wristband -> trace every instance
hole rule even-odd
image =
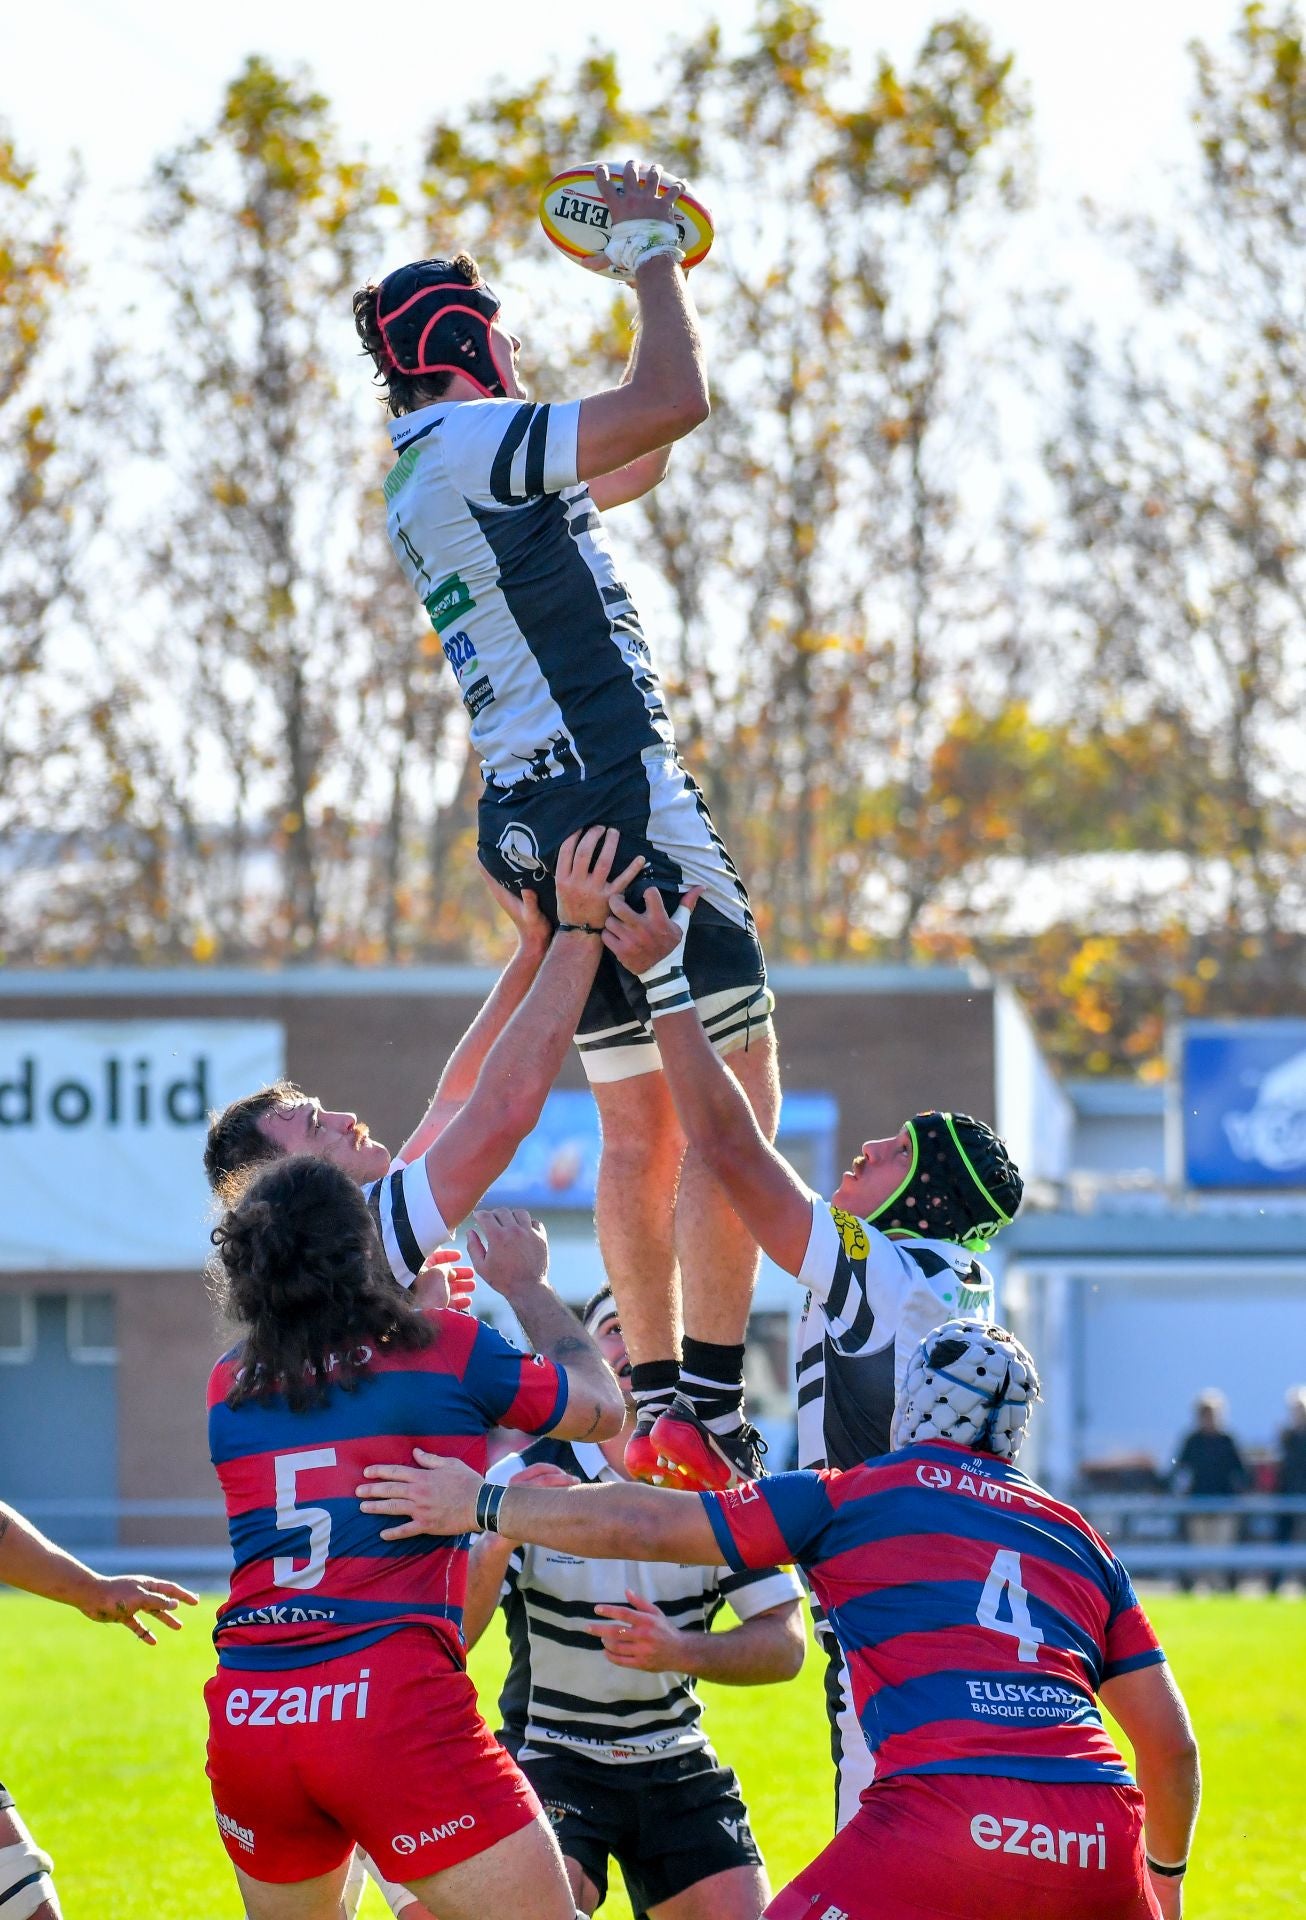
[[[644,261],[663,255],[671,255],[678,263],[685,258],[676,227],[670,219],[644,218],[617,221],[612,227],[603,251],[605,256],[612,264],[618,277],[632,279]]]
[[[1169,1878],[1176,1878],[1181,1876],[1186,1872],[1188,1864],[1186,1859],[1180,1863],[1168,1865],[1157,1862],[1149,1855],[1145,1855],[1146,1864],[1149,1871],[1159,1876]]]
[[[506,1486],[484,1482],[478,1494],[475,1509],[474,1527],[476,1531],[499,1533],[498,1521],[499,1509],[508,1490]]]
[[[683,964],[683,957],[690,916],[689,911],[682,903],[670,918],[681,930],[677,946],[671,952],[638,976],[645,990],[651,1016],[655,1018],[693,1008],[693,997]]]
[[[574,923],[558,922],[555,931],[559,933],[580,932],[601,937],[604,931],[604,927],[591,925],[587,923]]]

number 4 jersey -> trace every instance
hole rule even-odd
[[[847,1659],[858,1719],[873,1756],[877,1783],[897,1774],[977,1774],[1027,1780],[1129,1783],[1131,1776],[1103,1724],[1095,1696],[1104,1681],[1164,1658],[1123,1566],[1083,1518],[1002,1460],[942,1440],[908,1447],[849,1471],[796,1472],[702,1497],[725,1561],[738,1570],[795,1562],[806,1571]]]
[[[566,1410],[566,1375],[545,1358],[525,1355],[468,1314],[447,1310],[430,1314],[435,1340],[423,1350],[373,1354],[353,1388],[330,1387],[325,1405],[293,1413],[280,1395],[230,1408],[225,1401],[240,1364],[239,1349],[218,1361],[209,1380],[209,1445],[226,1503],[234,1565],[230,1597],[219,1611],[215,1635],[221,1666],[253,1670],[294,1668],[359,1650],[402,1626],[429,1625],[462,1665],[467,1537],[380,1538],[394,1520],[363,1513],[355,1491],[366,1465],[411,1464],[413,1447],[463,1460],[483,1473],[487,1464],[487,1432],[498,1424],[536,1435],[552,1430]]]

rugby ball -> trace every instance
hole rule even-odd
[[[594,163],[569,168],[555,175],[544,188],[539,203],[540,222],[547,237],[558,250],[579,264],[602,252],[610,229],[610,214],[594,181]],[[687,192],[678,197],[672,211],[684,257],[683,266],[687,272],[706,257],[715,237],[711,214],[702,202]],[[616,269],[608,264],[591,270],[616,278]],[[620,167],[611,168],[614,177],[620,178]]]

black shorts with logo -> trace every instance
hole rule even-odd
[[[715,1874],[762,1863],[735,1774],[707,1747],[678,1756],[615,1764],[598,1761],[566,1750],[540,1757],[518,1756],[518,1763],[538,1795],[563,1855],[576,1861],[597,1889],[600,1906],[607,1894],[609,1857],[620,1866],[633,1910],[640,1915]]]
[[[768,1028],[772,999],[747,893],[706,809],[701,792],[672,749],[654,750],[593,779],[528,781],[507,789],[486,789],[478,811],[478,856],[490,875],[514,892],[533,889],[548,919],[558,919],[553,875],[559,850],[569,836],[594,824],[616,828],[620,837],[613,872],[619,872],[638,854],[648,863],[628,893],[636,904],[651,887],[661,892],[671,908],[690,887],[702,888],[685,947],[685,972],[710,1038],[722,1054],[746,1045]],[[660,1069],[661,1064],[643,987],[605,949],[576,1036],[588,1078],[609,1082]]]
[[[0,1812],[12,1809],[15,1804],[12,1796],[0,1781]]]

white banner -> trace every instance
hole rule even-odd
[[[282,1075],[285,1031],[275,1021],[183,1020],[148,1021],[0,1021],[0,1270],[175,1269],[199,1267],[207,1256],[212,1209],[201,1160],[209,1111]]]

